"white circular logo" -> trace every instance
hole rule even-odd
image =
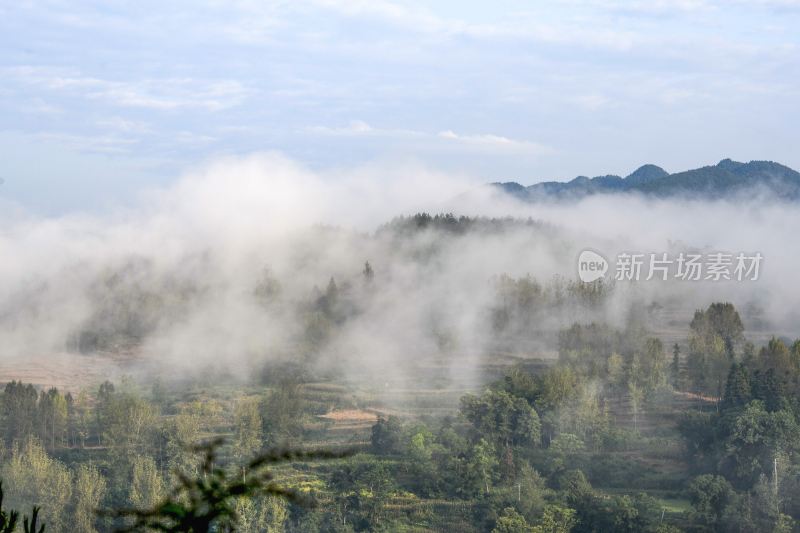
[[[608,261],[601,255],[591,250],[583,250],[578,257],[578,274],[581,281],[588,283],[592,282],[601,278],[605,275],[609,267]]]

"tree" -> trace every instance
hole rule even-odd
[[[226,531],[234,528],[238,518],[236,508],[240,499],[262,496],[270,496],[298,503],[308,502],[302,492],[284,487],[274,481],[274,475],[269,466],[290,461],[301,461],[342,458],[352,455],[352,451],[348,450],[342,452],[285,450],[268,452],[252,460],[246,467],[252,474],[244,481],[237,472],[231,472],[218,465],[217,451],[223,442],[217,439],[191,448],[193,452],[201,454],[201,468],[196,476],[178,474],[178,483],[161,502],[152,508],[140,509],[122,509],[104,513],[116,517],[131,520],[131,526],[121,531],[155,530],[192,533],[208,533],[212,531]]]
[[[731,472],[731,478],[745,487],[752,486],[759,478],[761,474],[771,473],[775,454],[779,452],[790,453],[796,450],[800,441],[800,429],[792,413],[784,410],[768,412],[761,400],[754,400],[728,422],[727,433],[725,440],[725,453],[722,464]]]
[[[676,342],[673,347],[672,361],[670,365],[670,383],[674,389],[679,390],[682,388],[682,382],[680,372],[680,346]]]
[[[698,521],[714,530],[718,529],[721,524],[726,508],[734,501],[735,492],[728,481],[723,476],[707,474],[696,477],[691,483],[688,490],[690,501],[694,509],[695,516]]]
[[[25,385],[21,382],[13,381],[5,386],[2,401],[2,412],[5,425],[5,435],[7,444],[11,444],[16,441],[23,442],[34,433],[34,426],[37,419],[37,392],[31,384]]]
[[[14,448],[11,459],[2,469],[2,478],[7,482],[9,499],[13,507],[28,506],[32,501],[41,506],[43,518],[54,531],[66,530],[67,509],[72,495],[72,477],[66,466],[49,456],[42,445],[32,436],[24,443]]]
[[[333,277],[331,277],[324,293],[319,300],[318,303],[320,310],[326,316],[330,319],[335,320],[338,318],[338,313],[340,290]]]
[[[389,418],[380,417],[372,427],[371,432],[371,446],[373,453],[383,455],[399,453],[403,451],[402,446],[402,428],[397,417],[390,416]]]
[[[706,312],[707,327],[717,335],[722,338],[725,346],[725,350],[728,354],[729,358],[733,358],[734,352],[734,347],[743,341],[744,326],[738,313],[732,303],[725,303],[717,302],[710,305]]]
[[[644,399],[644,390],[634,381],[630,381],[628,384],[628,393],[631,399],[631,411],[633,411],[633,431],[639,431],[639,413],[642,407],[642,402]]]
[[[47,392],[43,391],[40,393],[38,407],[39,436],[42,442],[49,445],[51,450],[55,450],[57,443],[62,443],[66,435],[68,416],[68,407],[66,399],[55,388],[51,388]]]
[[[781,376],[793,373],[798,370],[791,353],[789,349],[782,340],[772,337],[766,346],[762,347],[759,353],[759,367],[765,370],[772,369]]]
[[[187,405],[182,406],[179,413],[172,419],[167,429],[166,456],[170,474],[174,475],[179,472],[189,475],[196,475],[200,469],[200,463],[197,455],[193,450],[192,446],[199,443],[203,420],[202,405],[198,402],[194,402]]]
[[[374,271],[369,261],[366,261],[364,266],[363,273],[363,278],[366,283],[371,283],[374,278]]]
[[[105,494],[106,488],[106,480],[94,465],[80,465],[75,473],[75,478],[73,488],[72,530],[78,533],[96,533],[95,523],[97,518],[96,513]]]
[[[696,311],[693,319],[690,324],[689,353],[687,360],[687,369],[695,389],[701,392],[712,393],[718,397],[722,397],[724,380],[735,355],[735,350],[744,340],[743,334],[744,328],[738,313],[732,303],[712,303],[706,311]]]
[[[532,530],[530,526],[522,515],[517,512],[513,507],[506,507],[501,514],[497,521],[492,533],[530,533]]]
[[[92,427],[94,413],[93,415],[90,406],[90,399],[86,391],[81,391],[74,400],[68,403],[68,425],[69,439],[72,445],[78,445],[83,448],[89,438]]]
[[[269,496],[258,496],[248,498],[244,497],[236,500],[235,511],[237,516],[234,528],[238,533],[281,533],[285,531],[284,525],[289,516],[289,509],[285,500]]]
[[[648,338],[645,342],[640,358],[639,374],[637,378],[647,394],[657,389],[665,383],[665,367],[666,363],[664,349],[661,340],[654,338]]]
[[[723,408],[727,409],[743,407],[751,400],[752,392],[748,370],[744,363],[735,364],[734,362],[731,366],[726,382],[725,393],[723,399]]]
[[[237,402],[234,413],[234,454],[240,461],[247,457],[251,457],[259,451],[263,443],[263,423],[260,412],[259,405],[259,400],[256,398],[247,398]]]
[[[576,513],[574,509],[557,505],[547,505],[544,509],[542,516],[537,523],[532,529],[531,533],[569,533],[576,524]]]
[[[103,442],[119,457],[127,457],[143,450],[150,441],[153,436],[157,414],[155,408],[147,401],[132,392],[115,392],[113,384],[107,382],[101,385],[97,406],[98,430],[102,435]]]
[[[482,396],[467,395],[461,398],[460,412],[473,425],[473,432],[475,436],[483,436],[492,440],[497,447],[503,449],[510,446],[529,445],[538,445],[541,437],[541,424],[537,413],[524,398],[515,397],[503,391],[488,390]]]
[[[374,529],[382,517],[384,506],[390,494],[394,489],[393,479],[383,462],[377,462],[366,457],[357,456],[333,471],[330,480],[330,485],[336,492],[336,501],[342,525],[352,524],[356,530]]]
[[[624,390],[625,384],[625,377],[624,358],[618,353],[614,352],[609,357],[607,361],[607,379],[610,386],[616,391]]]
[[[268,394],[261,404],[261,414],[263,422],[263,436],[268,445],[295,441],[301,437],[303,429],[302,422],[304,401],[300,392],[300,384],[290,379],[286,379],[281,381],[275,389]]]
[[[115,391],[115,385],[107,380],[100,385],[97,396],[97,403],[95,411],[97,431],[98,445],[102,444],[103,433],[105,429],[109,424],[109,418],[112,408],[111,403],[114,397]]]
[[[491,443],[487,442],[485,439],[480,439],[472,448],[467,464],[467,478],[472,484],[472,489],[479,488],[477,492],[485,490],[485,494],[489,494],[493,480],[493,472],[498,464],[495,454],[495,450]]]
[[[751,381],[751,389],[753,398],[763,401],[767,411],[772,412],[783,409],[788,409],[792,400],[787,393],[787,390],[791,384],[787,383],[785,378],[778,377],[774,368],[768,368],[766,371],[756,370],[753,374]]]
[[[552,440],[548,449],[548,463],[551,470],[555,472],[563,470],[568,464],[573,455],[582,451],[585,449],[585,443],[577,435],[562,432]]]
[[[133,460],[130,487],[128,499],[133,508],[142,509],[152,508],[161,502],[166,492],[163,480],[155,461],[150,456],[137,455]]]
[[[538,384],[538,393],[535,400],[536,407],[541,411],[550,411],[555,410],[567,401],[576,397],[581,388],[579,385],[579,376],[571,367],[565,366],[559,366],[549,369],[537,380]]]

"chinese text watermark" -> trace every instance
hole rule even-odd
[[[624,252],[617,255],[613,270],[613,278],[617,281],[644,281],[657,280],[666,281],[670,279],[686,281],[755,281],[759,279],[763,257],[761,253],[733,253],[721,252],[701,253],[683,252],[672,254],[664,252],[656,253],[632,253]],[[600,254],[592,250],[583,250],[578,259],[578,273],[581,281],[592,282],[604,277],[611,268],[608,261]]]

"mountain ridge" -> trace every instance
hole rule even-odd
[[[617,175],[605,175],[593,177],[579,176],[569,181],[548,181],[526,186],[516,182],[496,182],[489,185],[520,199],[528,201],[563,200],[576,200],[588,196],[601,194],[637,193],[658,197],[668,197],[686,195],[703,198],[723,198],[754,189],[760,188],[788,200],[800,200],[800,173],[778,162],[754,160],[746,163],[724,159],[716,164],[674,173],[669,173],[662,168],[652,164],[642,165],[624,178]]]

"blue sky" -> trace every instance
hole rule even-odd
[[[440,170],[462,173],[471,181],[517,180],[523,183],[609,173],[624,175],[648,161],[674,171],[715,162],[722,158],[775,160],[799,168],[800,105],[800,0],[565,0],[557,2],[429,2],[384,0],[100,2],[0,1],[0,197],[44,214],[96,209],[127,202],[143,189],[168,184],[185,171],[218,156],[277,150],[312,168],[346,168],[372,162],[412,160]]]

